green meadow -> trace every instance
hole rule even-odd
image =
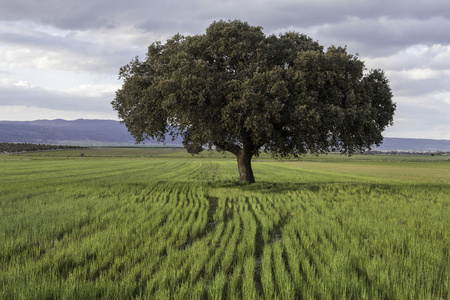
[[[365,155],[348,157],[338,155],[306,156],[296,160],[277,161],[263,154],[253,162],[256,184],[240,184],[236,161],[231,154],[205,152],[193,156],[175,148],[101,148],[44,152],[0,156],[0,299],[346,299],[450,299],[450,156]]]

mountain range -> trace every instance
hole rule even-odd
[[[99,120],[81,119],[70,121],[59,119],[54,120],[20,121],[0,121],[0,142],[15,143],[26,143],[87,146],[130,146],[135,145],[135,141],[133,137],[127,130],[124,124],[114,120]],[[415,139],[403,138],[385,138],[381,146],[373,149],[380,151],[414,151],[418,152],[429,151],[440,151],[445,152],[450,151],[450,140]],[[173,141],[171,137],[167,137],[165,146],[181,146],[182,139],[178,138]],[[145,141],[145,146],[164,146],[164,144],[159,144],[154,140]]]
[[[135,145],[135,141],[133,137],[127,130],[125,126],[118,121],[110,120],[102,120],[80,119],[69,121],[60,119],[54,120],[18,121],[0,121],[0,142],[17,143],[51,144],[60,145],[95,146],[130,146]],[[181,140],[171,141],[171,137],[168,137],[166,145],[181,145]],[[151,146],[162,146],[155,141],[147,141],[144,145]]]

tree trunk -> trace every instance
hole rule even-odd
[[[241,149],[236,155],[238,164],[238,168],[240,176],[240,181],[242,181],[250,183],[254,183],[255,181],[251,165],[251,160],[253,155],[248,151],[243,150],[245,149]]]

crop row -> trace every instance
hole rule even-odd
[[[250,186],[236,184],[227,179],[235,165],[225,162],[182,162],[177,164],[162,160],[147,161],[143,160],[103,162],[92,161],[93,165],[66,164],[67,170],[61,171],[62,160],[45,165],[46,173],[41,176],[34,175],[30,166],[16,164],[17,168],[5,168],[4,173],[17,179],[0,189],[2,214],[0,224],[2,231],[0,282],[0,298],[101,298],[260,299],[364,299],[447,298],[450,278],[450,238],[446,226],[450,222],[448,192],[445,186],[428,186],[396,185],[362,182],[348,182],[347,176],[326,184],[270,182]],[[268,176],[278,170],[281,178],[289,173],[275,163],[264,165]],[[27,186],[27,190],[20,194],[20,186]]]

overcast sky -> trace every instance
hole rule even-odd
[[[118,119],[110,104],[114,97],[114,92],[122,86],[118,78],[118,69],[137,56],[144,58],[148,45],[156,41],[164,42],[178,32],[185,35],[202,34],[214,20],[240,19],[256,26],[262,26],[266,34],[277,34],[292,31],[304,33],[326,47],[331,45],[346,46],[349,53],[359,55],[369,69],[379,68],[384,70],[390,82],[397,108],[393,126],[386,130],[385,137],[450,139],[450,0],[442,0],[283,0],[117,0],[0,0],[0,120],[73,119],[81,118]]]

